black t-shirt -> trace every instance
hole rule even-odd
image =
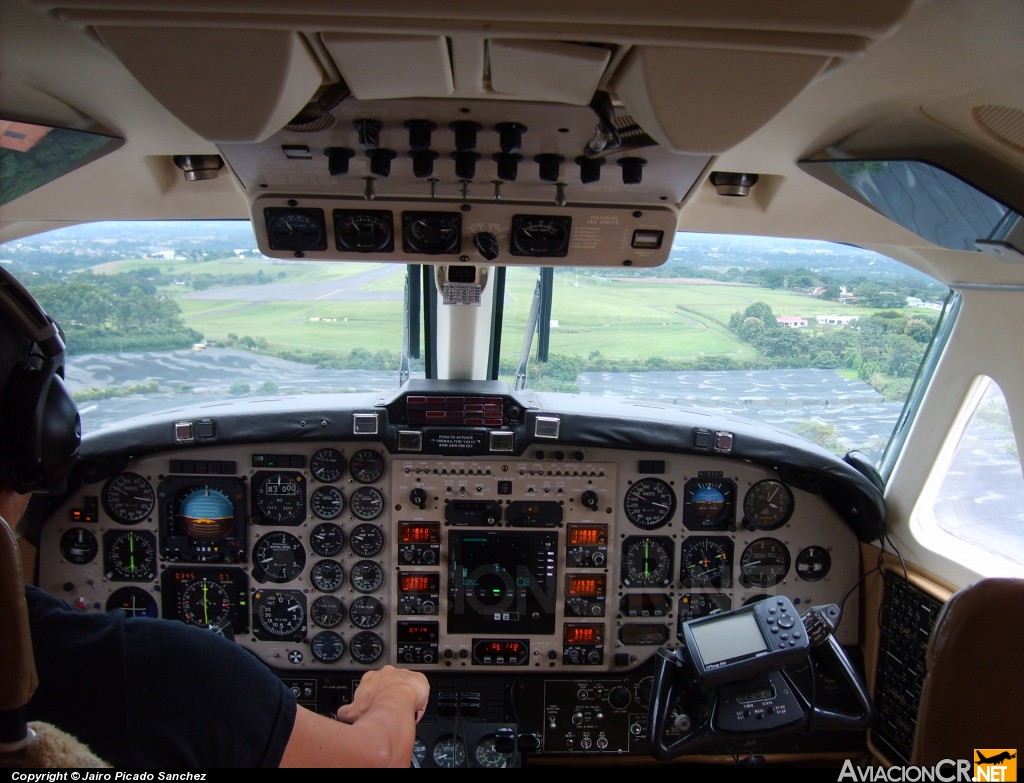
[[[39,686],[27,708],[28,719],[50,723],[76,737],[113,766],[162,768],[278,767],[293,727],[297,708],[293,693],[258,659],[244,648],[211,632],[175,621],[127,616],[122,612],[98,613],[80,611],[32,586],[26,592]]]

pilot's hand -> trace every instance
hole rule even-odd
[[[350,704],[342,705],[337,712],[338,720],[347,723],[354,723],[380,701],[408,700],[410,709],[418,723],[425,713],[429,696],[429,682],[422,673],[387,665],[378,670],[366,672],[361,678]]]

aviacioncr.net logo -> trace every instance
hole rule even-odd
[[[994,781],[998,783],[1015,783],[1017,779],[1017,749],[998,748],[994,749],[982,748],[975,748],[973,781]]]

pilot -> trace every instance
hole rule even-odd
[[[174,621],[112,613],[83,612],[31,585],[25,591],[39,685],[26,708],[27,720],[49,723],[85,743],[99,758],[115,767],[409,767],[417,724],[426,708],[430,688],[424,674],[390,666],[364,673],[350,703],[337,709],[337,721],[299,706],[291,690],[249,651],[214,633]],[[54,491],[64,484],[77,453],[80,437],[79,413],[63,382],[63,338],[28,292],[6,270],[0,269],[0,502],[0,516],[13,527],[23,515],[32,492]]]

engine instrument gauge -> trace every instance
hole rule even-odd
[[[343,622],[345,615],[344,606],[340,598],[332,595],[325,595],[317,598],[310,607],[310,615],[313,622],[323,628],[335,628]]]
[[[158,610],[157,603],[153,595],[139,587],[131,586],[117,589],[108,597],[105,607],[105,611],[122,611],[130,617],[146,616],[144,617],[158,617]]]
[[[333,486],[320,486],[310,496],[310,509],[317,518],[328,520],[337,518],[343,512],[345,505],[344,496],[338,488]]]
[[[756,483],[748,490],[743,503],[744,523],[750,530],[775,530],[788,522],[794,510],[794,497],[789,487],[777,480],[768,479]]]
[[[672,540],[668,537],[650,537],[637,536],[626,538],[623,543],[622,568],[622,584],[628,587],[666,586],[672,583]]]
[[[474,757],[479,766],[485,768],[507,768],[511,755],[510,753],[502,752],[497,749],[497,738],[493,733],[480,738],[474,749]]]
[[[516,256],[543,257],[564,257],[568,253],[571,230],[571,217],[564,216],[513,215],[511,227],[511,255]]]
[[[732,583],[732,571],[734,548],[733,541],[725,536],[691,536],[684,540],[681,549],[681,558],[680,579],[684,587],[730,587]]]
[[[288,639],[298,641],[305,637],[307,628],[306,621],[306,599],[301,591],[285,590],[273,590],[271,591],[257,591],[253,596],[254,635],[261,639]]]
[[[104,576],[111,581],[126,581],[149,582],[156,577],[156,537],[151,531],[119,530],[109,530],[103,536],[104,560]]]
[[[758,539],[750,543],[743,552],[739,560],[740,580],[743,586],[765,588],[772,587],[780,583],[788,573],[790,565],[790,554],[787,547],[779,540],[767,537]]]
[[[301,542],[295,535],[282,531],[273,531],[260,538],[254,545],[252,563],[252,575],[257,581],[281,583],[293,580],[302,572],[306,561],[305,551]]]
[[[267,208],[263,210],[269,248],[276,251],[322,251],[327,249],[325,222],[323,210],[315,208]]]
[[[460,768],[466,766],[466,754],[465,745],[461,737],[453,734],[447,734],[437,739],[432,749],[432,758],[436,766],[442,768]]]
[[[659,528],[667,524],[671,519],[676,507],[676,495],[670,484],[662,479],[647,477],[638,480],[626,490],[624,498],[624,509],[627,519],[636,527],[647,530]]]
[[[351,623],[357,627],[364,629],[371,629],[380,625],[384,618],[384,608],[382,602],[371,596],[365,595],[357,598],[352,602],[349,613]]]
[[[137,473],[125,472],[114,476],[105,483],[101,492],[101,502],[106,513],[115,522],[125,525],[134,525],[146,519],[151,513],[155,503],[155,493],[149,481]]]
[[[331,593],[339,589],[344,581],[344,571],[342,565],[333,560],[325,559],[314,564],[310,573],[310,579],[316,589],[322,592]]]
[[[349,500],[350,513],[355,517],[362,520],[371,520],[380,516],[384,510],[384,497],[380,490],[374,487],[360,487],[353,491]]]
[[[67,562],[77,565],[83,565],[92,561],[99,551],[99,543],[94,533],[86,528],[74,527],[67,530],[62,534],[59,544],[61,554]]]
[[[254,512],[252,521],[256,524],[273,524],[289,526],[297,526],[305,520],[306,497],[305,479],[300,472],[257,472],[252,479],[253,506]]]
[[[794,560],[794,568],[797,576],[805,581],[814,582],[826,578],[831,568],[831,555],[825,547],[819,546],[809,546],[800,551]]]
[[[350,546],[354,553],[360,557],[365,558],[374,557],[382,551],[384,544],[384,537],[382,531],[376,525],[360,524],[350,533]]]
[[[342,528],[332,523],[322,523],[314,527],[309,536],[310,546],[314,553],[322,557],[333,557],[342,551],[345,543],[345,537]]]
[[[462,221],[461,214],[457,212],[446,213],[442,212],[402,212],[403,250],[407,253],[430,255],[449,254],[458,254],[461,245]]]
[[[330,630],[317,633],[310,642],[310,648],[313,658],[322,663],[334,663],[341,659],[345,650],[344,641],[340,634]]]
[[[730,530],[735,524],[736,487],[732,480],[724,479],[697,478],[688,480],[684,488],[683,515],[683,524],[686,529],[698,531],[709,531]]]
[[[384,574],[380,565],[373,561],[367,560],[361,560],[352,565],[350,571],[350,581],[354,589],[361,593],[371,593],[380,589],[384,580]]]
[[[311,457],[309,465],[311,474],[318,480],[325,483],[331,483],[340,479],[346,469],[346,463],[342,452],[337,449],[328,447],[319,450]]]
[[[384,649],[383,641],[379,635],[370,631],[362,631],[354,635],[350,642],[350,654],[353,660],[362,664],[372,664],[383,655]]]
[[[394,251],[393,212],[386,210],[350,210],[336,209],[333,213],[337,249],[344,252],[369,253]]]
[[[361,449],[351,456],[349,467],[350,473],[353,479],[362,484],[370,484],[376,482],[383,476],[385,469],[385,463],[381,454],[373,449]]]

